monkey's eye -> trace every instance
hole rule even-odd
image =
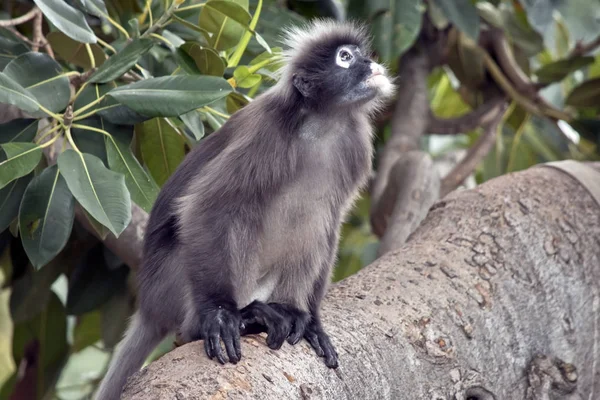
[[[353,58],[354,58],[353,54],[347,49],[343,48],[338,51],[336,59],[336,64],[341,67],[345,68],[349,68]]]

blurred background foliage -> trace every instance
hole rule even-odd
[[[518,85],[500,85],[512,99],[493,148],[474,173],[473,184],[538,163],[562,159],[599,160],[600,56],[596,49],[600,43],[600,0],[370,0],[206,0],[3,0],[0,25],[0,102],[27,113],[0,126],[0,358],[0,399],[84,399],[93,392],[135,306],[134,272],[74,218],[78,208],[100,237],[120,234],[131,221],[131,201],[148,212],[161,186],[192,147],[217,130],[236,111],[272,85],[281,62],[278,36],[282,27],[316,17],[360,19],[370,25],[376,57],[396,71],[402,55],[413,46],[422,28],[422,17],[425,12],[437,28],[450,30],[444,63],[431,72],[428,82],[431,110],[436,117],[453,118],[475,109],[485,94],[487,79],[501,79],[491,69],[503,60],[488,60],[477,44],[484,25],[504,32],[511,56],[524,80],[539,92],[538,102],[531,102]],[[334,281],[352,274],[375,259],[379,239],[370,232],[369,197],[365,192],[344,227]],[[479,138],[479,129],[449,136],[432,133],[424,138],[421,145],[439,161],[452,154],[460,156]],[[389,109],[377,118],[376,146],[379,151],[391,133]],[[147,361],[154,359],[173,347],[169,337]]]

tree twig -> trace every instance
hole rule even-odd
[[[22,24],[27,22],[35,18],[39,14],[41,14],[41,12],[36,6],[29,11],[25,14],[19,17],[13,19],[5,20],[0,20],[0,27],[10,27]]]
[[[503,99],[497,97],[486,102],[473,111],[459,117],[446,119],[437,118],[430,110],[429,117],[429,123],[427,128],[427,132],[443,135],[455,135],[467,132],[481,126],[487,125],[496,115],[496,108]]]
[[[503,102],[496,105],[494,109],[494,118],[484,127],[484,131],[473,146],[469,149],[463,160],[458,164],[454,168],[442,181],[440,191],[440,198],[442,198],[455,189],[474,171],[478,164],[482,161],[492,148],[496,139],[496,134],[502,120],[504,112],[507,104]]]
[[[586,44],[581,43],[581,41],[577,42],[574,48],[569,55],[569,58],[574,57],[586,55],[586,54],[591,52],[600,46],[600,34],[597,38]]]

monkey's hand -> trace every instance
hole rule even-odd
[[[292,326],[288,318],[276,309],[260,301],[255,301],[250,304],[241,310],[242,320],[242,335],[253,334],[267,331],[267,344],[270,348],[275,350],[280,348],[290,333]]]
[[[226,361],[221,346],[220,339],[224,343],[229,362],[236,364],[241,358],[240,334],[239,329],[241,322],[241,316],[238,310],[232,311],[220,306],[215,309],[206,312],[201,315],[200,331],[200,335],[204,340],[204,344],[206,353],[210,359],[216,358],[223,365]]]
[[[338,368],[338,356],[336,351],[330,340],[329,336],[325,333],[319,320],[313,318],[309,324],[304,335],[305,339],[309,342],[316,352],[319,357],[324,357],[324,360],[327,367],[332,368]]]

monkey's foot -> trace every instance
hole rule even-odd
[[[241,316],[239,312],[226,309],[223,307],[219,307],[201,315],[200,331],[198,335],[193,335],[192,340],[204,339],[205,352],[210,359],[216,358],[221,364],[225,364],[226,360],[224,356],[220,341],[222,340],[224,344],[229,362],[236,364],[241,358],[241,353],[240,334],[239,329],[241,321]]]
[[[324,357],[324,360],[327,367],[332,368],[338,368],[338,355],[328,335],[324,331],[319,321],[312,321],[308,326],[304,335],[305,339],[309,342],[319,357]]]
[[[268,305],[284,317],[288,322],[291,327],[291,329],[287,337],[287,342],[291,345],[297,344],[305,334],[310,321],[310,316],[307,312],[302,311],[295,307],[287,304],[277,303],[269,303]]]
[[[255,301],[250,304],[241,310],[242,319],[241,334],[244,335],[267,332],[267,343],[268,347],[275,350],[280,348],[290,333],[292,326],[288,319],[274,308],[260,301]]]

